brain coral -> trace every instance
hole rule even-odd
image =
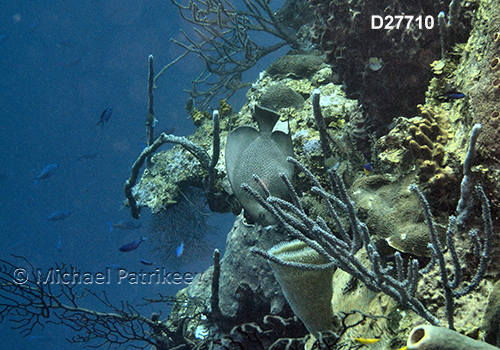
[[[296,110],[301,109],[304,102],[304,98],[299,94],[284,84],[276,84],[268,87],[264,94],[260,98],[260,102],[261,106],[272,110],[277,111],[282,108],[290,107],[294,107]]]
[[[278,75],[285,76],[290,74],[294,75],[298,79],[303,78],[307,78],[311,76],[321,68],[324,62],[322,57],[317,55],[312,55],[310,54],[306,55],[300,54],[302,55],[286,55],[281,57],[268,67],[266,71],[268,75],[274,76]]]

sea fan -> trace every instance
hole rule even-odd
[[[208,236],[214,232],[214,228],[208,224],[208,220],[211,213],[208,209],[207,206],[205,193],[200,189],[189,187],[182,191],[177,203],[169,206],[164,210],[152,215],[151,222],[149,226],[149,235],[155,255],[165,263],[173,267],[177,267],[185,265],[190,262],[199,262],[210,257],[213,250],[213,244],[209,241]]]

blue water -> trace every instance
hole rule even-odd
[[[95,273],[124,266],[128,271],[153,270],[158,266],[143,266],[139,260],[155,261],[147,240],[137,250],[127,253],[118,252],[118,247],[146,235],[150,214],[143,209],[142,227],[137,230],[108,232],[108,223],[130,218],[129,209],[123,207],[123,185],[130,173],[130,167],[142,149],[147,101],[147,56],[153,53],[157,71],[183,51],[169,41],[170,37],[179,38],[179,29],[192,26],[181,21],[174,6],[167,0],[14,0],[1,2],[0,18],[0,258],[18,263],[10,254],[25,256],[37,268],[46,270],[61,262],[72,264],[83,272]],[[176,135],[188,135],[195,130],[184,108],[188,95],[181,90],[191,88],[190,79],[196,77],[203,66],[196,57],[188,57],[161,78],[155,94],[155,109],[158,129],[175,128]],[[18,331],[9,329],[15,324],[7,320],[0,324],[2,339],[1,349],[80,349],[86,344],[68,344],[65,338],[74,336],[74,332],[64,327],[50,325],[44,330],[37,328],[24,339]],[[125,283],[89,286],[94,292],[106,291],[112,301],[128,300],[133,304],[140,303],[143,297],[153,297],[159,292],[165,295],[174,294],[185,285],[166,286],[162,284],[132,285]],[[214,216],[211,221],[217,226],[215,244],[222,250],[234,216]],[[55,162],[60,167],[55,174],[34,186],[34,179],[44,167]],[[180,272],[202,272],[210,265],[210,261],[194,261],[180,268]],[[73,214],[63,221],[45,223],[45,218],[59,210],[69,210]],[[104,126],[95,126],[104,110],[113,106],[113,114]],[[159,305],[138,309],[146,315],[162,309]],[[96,301],[86,300],[84,306],[104,310]],[[95,154],[95,159],[77,159],[81,154]],[[239,104],[244,103],[244,91],[236,95]]]

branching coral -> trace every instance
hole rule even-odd
[[[194,53],[204,61],[206,67],[194,81],[189,95],[196,100],[200,110],[206,109],[214,96],[225,94],[228,99],[236,90],[251,85],[242,81],[242,73],[251,68],[262,58],[286,45],[297,48],[298,44],[296,30],[289,26],[286,11],[294,11],[293,7],[283,6],[281,11],[276,12],[271,9],[269,2],[261,0],[243,0],[246,10],[238,10],[228,0],[192,0],[185,4],[172,0],[173,4],[177,7],[182,18],[195,26],[194,30],[201,41],[197,41],[193,36],[181,31],[187,43],[171,39],[176,44],[185,49],[184,53],[171,63],[175,63],[189,53]],[[251,32],[263,34],[269,34],[274,37],[273,44],[265,45],[259,43],[259,38]],[[205,83],[209,86],[206,91],[200,91],[196,88]],[[155,81],[171,65],[169,64],[156,76]],[[304,13],[309,11],[308,6],[302,6]],[[302,21],[308,16],[300,16],[298,21]]]
[[[329,193],[323,188],[318,179],[301,164],[293,159],[288,159],[305,174],[313,184],[311,191],[321,196],[329,210],[329,214],[335,223],[336,231],[330,229],[323,218],[319,217],[314,220],[308,216],[302,207],[299,197],[286,177],[282,177],[290,191],[291,202],[270,196],[260,179],[255,178],[266,194],[265,198],[244,183],[243,188],[256,198],[262,206],[268,210],[291,236],[304,242],[330,262],[353,276],[362,282],[371,290],[385,293],[433,324],[438,324],[438,319],[428,311],[424,304],[417,297],[417,288],[420,278],[434,267],[434,263],[438,260],[445,293],[448,324],[453,330],[453,307],[455,298],[466,294],[476,287],[483,277],[488,260],[492,242],[492,233],[491,215],[488,200],[478,185],[478,194],[482,203],[485,239],[478,271],[470,283],[459,291],[458,287],[462,282],[461,266],[454,248],[455,217],[450,217],[447,238],[447,246],[451,253],[454,273],[454,278],[451,282],[445,264],[444,252],[438,240],[429,206],[422,194],[414,184],[411,188],[418,194],[424,212],[431,237],[432,261],[425,267],[420,269],[418,260],[411,258],[405,270],[403,258],[396,252],[394,265],[385,265],[369,232],[367,227],[357,216],[355,207],[347,193],[342,180],[332,168],[328,171],[335,194]],[[255,247],[254,252],[277,264],[307,269],[318,269],[314,265],[290,262],[279,259]],[[369,260],[369,266],[364,265],[355,254],[362,248],[365,250]],[[349,217],[351,234],[344,226],[340,218],[339,210]],[[470,236],[476,247],[481,247],[476,231],[472,231]]]
[[[101,295],[87,289],[78,291],[78,279],[82,278],[82,274],[71,266],[59,265],[53,270],[44,275],[54,277],[57,270],[63,283],[50,283],[49,278],[40,278],[40,271],[35,269],[26,259],[21,258],[23,265],[27,264],[28,268],[22,271],[26,274],[19,275],[19,267],[5,260],[0,260],[0,322],[7,319],[15,324],[14,328],[20,330],[23,335],[28,336],[38,327],[44,328],[44,324],[48,322],[65,326],[75,331],[76,335],[69,341],[75,343],[84,343],[88,346],[93,347],[121,345],[137,348],[143,348],[149,345],[154,346],[159,350],[165,350],[184,341],[184,332],[182,324],[175,329],[169,327],[155,316],[150,318],[141,315],[136,308],[127,302],[122,302],[120,306],[114,306],[105,293]],[[161,302],[165,305],[175,305],[179,303],[201,303],[194,299],[186,300],[160,295],[160,299],[149,299],[145,303]],[[92,296],[106,311],[96,311],[82,307],[82,298]],[[66,276],[71,276],[69,282]]]
[[[122,347],[140,349],[152,347],[157,350],[178,349],[190,349],[194,350],[211,349],[220,345],[224,349],[235,349],[248,348],[264,350],[275,349],[297,349],[305,343],[308,337],[303,326],[296,317],[286,318],[275,315],[268,315],[254,322],[245,323],[230,327],[228,331],[224,330],[224,318],[218,308],[218,295],[220,266],[219,261],[220,256],[217,250],[214,254],[214,271],[212,285],[211,313],[206,310],[207,302],[200,298],[184,296],[181,292],[175,297],[160,295],[155,298],[144,298],[145,304],[171,305],[177,312],[176,317],[160,320],[161,314],[154,313],[149,317],[142,316],[136,308],[127,302],[122,302],[120,306],[114,306],[105,293],[101,295],[87,289],[80,291],[77,283],[52,283],[37,279],[38,273],[26,259],[22,258],[22,265],[28,265],[27,275],[19,274],[19,267],[5,260],[0,260],[0,322],[8,319],[24,336],[28,336],[38,327],[43,329],[46,322],[67,327],[75,332],[75,336],[67,340],[73,343],[84,343],[85,347],[98,348],[108,348]],[[360,344],[340,343],[341,337],[346,331],[363,323],[367,320],[376,320],[380,317],[367,315],[356,311],[339,314],[339,325],[338,332],[325,334],[314,341],[317,349],[358,349]],[[63,276],[70,274],[75,277],[78,272],[72,266],[58,265],[57,270]],[[90,297],[98,302],[93,304],[107,311],[97,311],[82,307],[85,298]],[[203,327],[204,332],[197,337],[193,328]],[[217,327],[218,332],[211,332],[206,326]],[[27,276],[28,280],[21,280]]]

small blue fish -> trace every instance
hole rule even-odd
[[[9,251],[11,252],[15,251],[25,243],[25,240],[20,240],[16,242],[9,248]]]
[[[145,265],[149,266],[153,265],[153,262],[150,262],[146,260],[141,259],[140,262]]]
[[[30,31],[36,30],[34,29],[38,26],[39,22],[40,21],[36,20],[32,22],[31,23],[28,28],[29,28],[29,32]]]
[[[46,219],[46,224],[50,221],[62,221],[70,216],[71,216],[71,212],[66,210],[62,210],[64,211],[58,211],[54,212],[49,216]]]
[[[41,180],[46,179],[50,177],[56,173],[58,169],[58,165],[56,164],[51,164],[47,166],[41,171],[41,173],[34,179],[35,181],[35,187],[39,182]]]
[[[103,129],[104,126],[104,123],[109,121],[110,117],[111,116],[113,111],[112,107],[110,107],[103,111],[103,112],[100,117],[100,121],[96,124],[97,127],[100,123]]]
[[[448,101],[452,101],[465,98],[466,96],[464,93],[456,91],[450,91],[443,94],[443,95],[439,97],[441,100]]]
[[[109,269],[113,271],[117,271],[121,269],[125,269],[124,268],[122,265],[118,264],[110,264],[105,267],[108,269]]]
[[[134,250],[138,248],[141,243],[147,239],[145,237],[141,237],[140,239],[126,244],[120,247],[118,250],[124,252],[129,252]]]
[[[29,343],[30,342],[44,342],[42,343],[53,342],[54,340],[55,339],[51,336],[47,335],[33,335],[33,334],[27,339]]]
[[[373,169],[372,168],[371,163],[368,162],[364,167],[364,171],[366,175],[369,175]]]
[[[89,153],[78,155],[76,157],[77,161],[79,161],[83,159],[92,160],[97,156],[97,152],[93,153]]]
[[[179,246],[176,248],[175,253],[175,254],[177,258],[181,256],[183,252],[184,248],[184,245],[182,241]]]
[[[130,219],[126,219],[115,223],[108,222],[109,228],[109,229],[108,233],[112,233],[113,229],[117,229],[121,231],[128,230],[134,230],[140,228],[142,225],[142,223],[135,220]]]
[[[58,239],[57,245],[57,249],[61,254],[62,250],[62,239],[61,234],[59,234]]]

